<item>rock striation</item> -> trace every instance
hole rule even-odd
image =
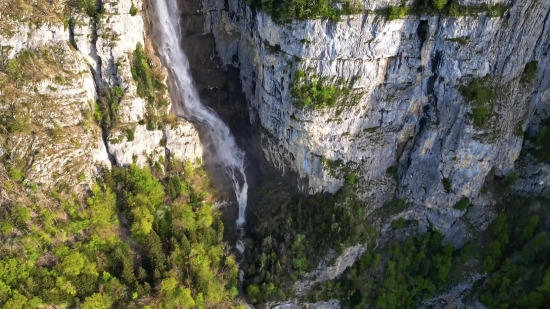
[[[243,90],[249,100],[250,120],[262,128],[262,148],[267,159],[282,172],[292,170],[308,181],[303,191],[311,193],[323,191],[334,192],[343,185],[345,174],[333,170],[330,163],[339,162],[359,178],[361,187],[359,194],[374,210],[395,196],[405,197],[412,208],[408,218],[431,224],[446,235],[446,240],[460,246],[467,232],[458,219],[464,212],[452,208],[464,196],[484,210],[491,202],[482,196],[481,189],[488,175],[505,176],[514,170],[514,163],[522,151],[523,131],[536,130],[540,120],[548,117],[550,80],[543,78],[549,72],[550,3],[542,1],[460,1],[464,5],[496,4],[511,5],[502,18],[492,17],[485,13],[465,17],[426,16],[409,16],[391,21],[373,11],[394,3],[390,1],[363,1],[365,13],[343,17],[340,22],[321,20],[296,21],[288,24],[278,24],[263,12],[255,12],[240,1],[203,1],[202,11],[206,14],[205,32],[214,34],[219,55],[224,64],[240,68]],[[298,108],[291,89],[297,71],[304,71],[311,79],[320,76],[332,80],[343,79],[361,94],[361,98],[352,104],[322,109]],[[464,90],[481,81],[493,94],[484,124],[475,123],[476,105],[464,97]],[[527,64],[537,60],[537,73],[532,83],[521,82]],[[392,166],[397,168],[397,178],[386,171]]]

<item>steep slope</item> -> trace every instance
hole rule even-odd
[[[407,219],[416,219],[425,227],[431,224],[448,236],[446,240],[460,246],[467,230],[458,219],[464,212],[452,208],[464,197],[480,207],[477,213],[487,213],[482,208],[491,202],[479,194],[487,175],[504,176],[511,172],[522,148],[523,132],[537,126],[539,121],[547,117],[549,81],[544,78],[548,70],[548,40],[550,4],[542,1],[461,2],[462,5],[500,4],[511,5],[502,16],[489,15],[489,9],[480,9],[462,17],[420,14],[389,20],[381,11],[388,3],[373,1],[364,3],[365,13],[342,17],[342,21],[310,20],[279,24],[262,11],[255,12],[238,1],[229,1],[227,8],[221,1],[205,1],[202,10],[208,15],[204,31],[214,33],[220,57],[225,64],[239,66],[244,90],[249,100],[251,122],[261,125],[264,139],[263,148],[266,157],[281,171],[293,170],[308,180],[303,192],[336,191],[351,172],[359,179],[361,198],[368,202],[371,212],[391,199],[395,191],[416,209],[407,214]],[[536,76],[527,82],[522,77],[529,64],[536,64]],[[483,226],[484,222],[473,222],[477,226]]]

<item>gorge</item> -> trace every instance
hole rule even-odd
[[[0,308],[280,308],[543,308],[550,299],[550,204],[548,147],[550,143],[550,2],[541,0],[367,0],[359,1],[117,0],[35,0],[27,2],[8,0],[0,4]]]

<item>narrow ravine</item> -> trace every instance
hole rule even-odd
[[[195,87],[191,74],[188,60],[182,48],[182,35],[180,29],[180,11],[176,0],[159,0],[150,2],[154,9],[152,30],[158,53],[168,71],[169,76],[168,83],[173,103],[173,111],[178,116],[189,120],[200,126],[205,135],[203,141],[206,151],[213,151],[214,163],[220,166],[229,176],[232,182],[239,208],[238,218],[236,222],[238,228],[245,224],[245,214],[247,203],[248,186],[245,173],[245,154],[237,145],[229,128],[212,109],[206,107],[201,103],[198,92]]]

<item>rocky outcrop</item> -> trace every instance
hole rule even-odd
[[[331,171],[327,162],[341,162],[352,169],[359,178],[362,189],[358,193],[369,205],[371,210],[381,206],[392,197],[396,189],[399,197],[405,197],[414,210],[412,215],[443,232],[447,240],[460,239],[467,234],[458,219],[465,213],[452,208],[464,196],[482,209],[491,201],[479,194],[487,176],[491,174],[502,176],[511,172],[522,147],[523,131],[537,124],[541,118],[547,117],[549,80],[543,78],[550,68],[548,55],[550,39],[549,2],[529,1],[516,1],[501,19],[482,14],[467,17],[411,16],[391,21],[374,13],[346,16],[339,22],[313,20],[279,25],[263,12],[254,12],[239,1],[228,1],[227,8],[222,1],[204,1],[202,10],[208,17],[205,23],[205,32],[215,35],[219,55],[224,64],[239,67],[244,91],[249,100],[251,122],[261,125],[263,134],[263,150],[266,158],[282,171],[292,170],[309,180],[305,192],[335,191],[342,185],[344,174]],[[296,108],[291,89],[296,70],[302,70],[312,77],[325,76],[329,80],[340,78],[350,82],[362,97],[356,104],[320,110]],[[492,90],[494,96],[488,108],[488,119],[481,125],[473,121],[476,105],[464,98],[460,90],[483,79],[486,88]],[[521,82],[525,66],[532,61],[539,61],[536,79],[531,83]],[[365,1],[365,9],[374,10],[393,3],[380,1]],[[461,1],[464,5],[491,4],[511,4],[513,1]],[[397,166],[398,181],[386,172],[390,166]]]
[[[323,282],[335,279],[343,273],[347,268],[352,266],[355,262],[367,249],[366,245],[358,245],[345,249],[340,256],[338,256],[332,266],[327,267],[323,260],[320,263],[317,270],[307,273],[302,277],[303,278],[294,284],[294,293],[299,296],[308,291],[318,282]]]
[[[142,14],[143,5],[142,1],[104,1],[102,4],[105,15],[98,21],[83,15],[75,24],[74,34],[77,47],[85,53],[95,69],[96,82],[100,88],[109,90],[117,86],[122,89],[123,95],[118,106],[115,125],[111,128],[107,140],[108,150],[119,166],[125,166],[134,162],[140,165],[145,165],[148,159],[154,161],[169,154],[177,159],[184,160],[188,159],[194,162],[196,158],[202,158],[202,148],[197,132],[192,125],[182,119],[165,126],[161,129],[149,128],[144,124],[139,124],[146,118],[148,101],[137,94],[137,84],[132,75],[132,55],[138,44],[149,50],[150,56],[154,57],[152,45],[146,39],[146,31]],[[158,111],[158,116],[164,117],[169,113],[170,105],[163,110]],[[158,59],[154,59],[153,65],[159,67],[163,66]],[[129,12],[133,6],[137,12],[134,16]],[[127,136],[128,129],[133,132],[132,137]],[[165,99],[169,101],[169,94],[165,92]]]
[[[340,309],[341,307],[339,301],[335,300],[331,300],[327,302],[309,303],[305,303],[295,300],[291,301],[280,303],[269,303],[265,305],[265,309]]]
[[[1,154],[10,158],[6,168],[13,171],[14,178],[23,178],[26,184],[52,186],[64,183],[71,185],[81,184],[84,190],[89,182],[93,181],[103,168],[110,168],[112,162],[123,167],[134,162],[141,166],[160,160],[169,154],[174,159],[195,161],[202,156],[202,147],[196,129],[188,122],[169,115],[170,105],[165,106],[155,115],[162,118],[162,126],[152,128],[143,123],[150,103],[138,95],[138,86],[132,75],[132,55],[138,44],[143,45],[151,58],[150,65],[162,72],[162,68],[147,40],[141,0],[101,1],[101,14],[92,17],[62,1],[54,1],[48,11],[52,15],[45,17],[40,8],[33,7],[28,13],[20,12],[19,19],[3,19],[0,23],[0,94],[0,109],[3,115],[9,115],[1,125],[8,124],[9,134],[4,135],[0,149]],[[102,102],[115,89],[121,93],[111,103],[112,119],[108,126],[98,121],[98,102]],[[168,91],[164,87],[163,100],[170,101]],[[19,6],[8,3],[10,10]],[[66,20],[60,20],[58,16],[65,16]]]

